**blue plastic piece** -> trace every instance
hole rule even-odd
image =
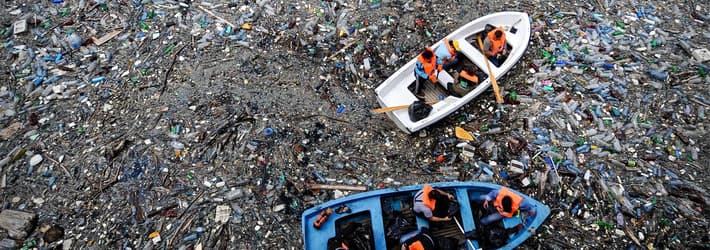
[[[576,148],[576,150],[578,153],[582,153],[589,152],[590,150],[590,146],[589,144],[585,144],[585,145],[580,146]]]
[[[105,77],[101,76],[97,77],[96,77],[91,80],[92,83],[98,83],[105,80]]]

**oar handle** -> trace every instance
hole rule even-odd
[[[408,107],[412,105],[404,105],[385,107],[372,110],[376,113],[382,113],[394,111],[404,109],[410,108]],[[425,103],[431,105],[432,105],[438,102],[438,100],[434,100],[436,101],[429,101]]]

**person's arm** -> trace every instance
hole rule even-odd
[[[453,201],[455,197],[453,195],[446,192],[442,190],[438,189],[433,189],[436,190],[440,194],[446,196],[451,200]]]
[[[484,208],[487,208],[488,204],[488,202],[494,200],[497,196],[499,192],[499,189],[497,189],[490,191],[484,198],[485,200],[483,204]]]
[[[433,83],[439,82],[438,81],[438,79],[436,75],[434,74],[430,74],[429,76],[429,80]],[[433,71],[432,73],[434,73]]]
[[[528,212],[530,216],[535,216],[536,209],[536,205],[533,203],[529,201],[529,199],[525,198],[527,199],[523,199],[523,200],[519,206],[519,210],[523,210]]]
[[[431,216],[429,219],[430,221],[435,222],[441,222],[450,221],[451,219],[451,218],[447,216],[448,217],[440,218],[442,217]]]
[[[428,79],[430,76],[425,72],[423,64],[421,62],[417,61],[417,62],[415,65],[415,73],[420,77],[426,79]]]
[[[491,51],[492,44],[490,40],[486,38],[485,38],[483,42],[483,46],[484,54],[488,56],[492,56],[494,55],[493,51]]]

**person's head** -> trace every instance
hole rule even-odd
[[[494,33],[494,35],[496,39],[500,39],[503,35],[503,32],[500,30],[496,30]]]
[[[504,198],[503,196],[502,203],[503,207],[503,211],[508,213],[512,212],[512,198],[509,196],[505,196]]]
[[[428,60],[429,59],[433,58],[434,54],[432,50],[428,48],[426,48],[422,53],[422,55],[424,58]]]
[[[459,41],[455,40],[451,41],[449,41],[449,45],[455,49],[455,51],[460,51],[460,46]]]
[[[475,70],[474,66],[470,65],[467,66],[463,68],[465,69],[462,69],[468,73],[468,74],[473,75],[474,75],[476,71]]]
[[[432,190],[428,195],[429,198],[435,200],[440,200],[448,197],[443,196],[440,192],[439,192],[435,190]]]

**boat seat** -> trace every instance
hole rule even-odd
[[[418,228],[420,229],[425,227],[428,228],[429,228],[429,221],[427,219],[417,215],[415,215],[416,220]]]
[[[438,77],[439,81],[439,84],[445,89],[447,89],[447,84],[454,81],[453,77],[445,70],[444,70],[440,72],[439,73]]]
[[[418,229],[411,232],[405,234],[400,237],[400,244],[404,243],[407,240],[415,236],[421,232],[421,228],[418,228]]]
[[[395,202],[391,203],[391,206],[394,211],[401,211],[401,202]]]

